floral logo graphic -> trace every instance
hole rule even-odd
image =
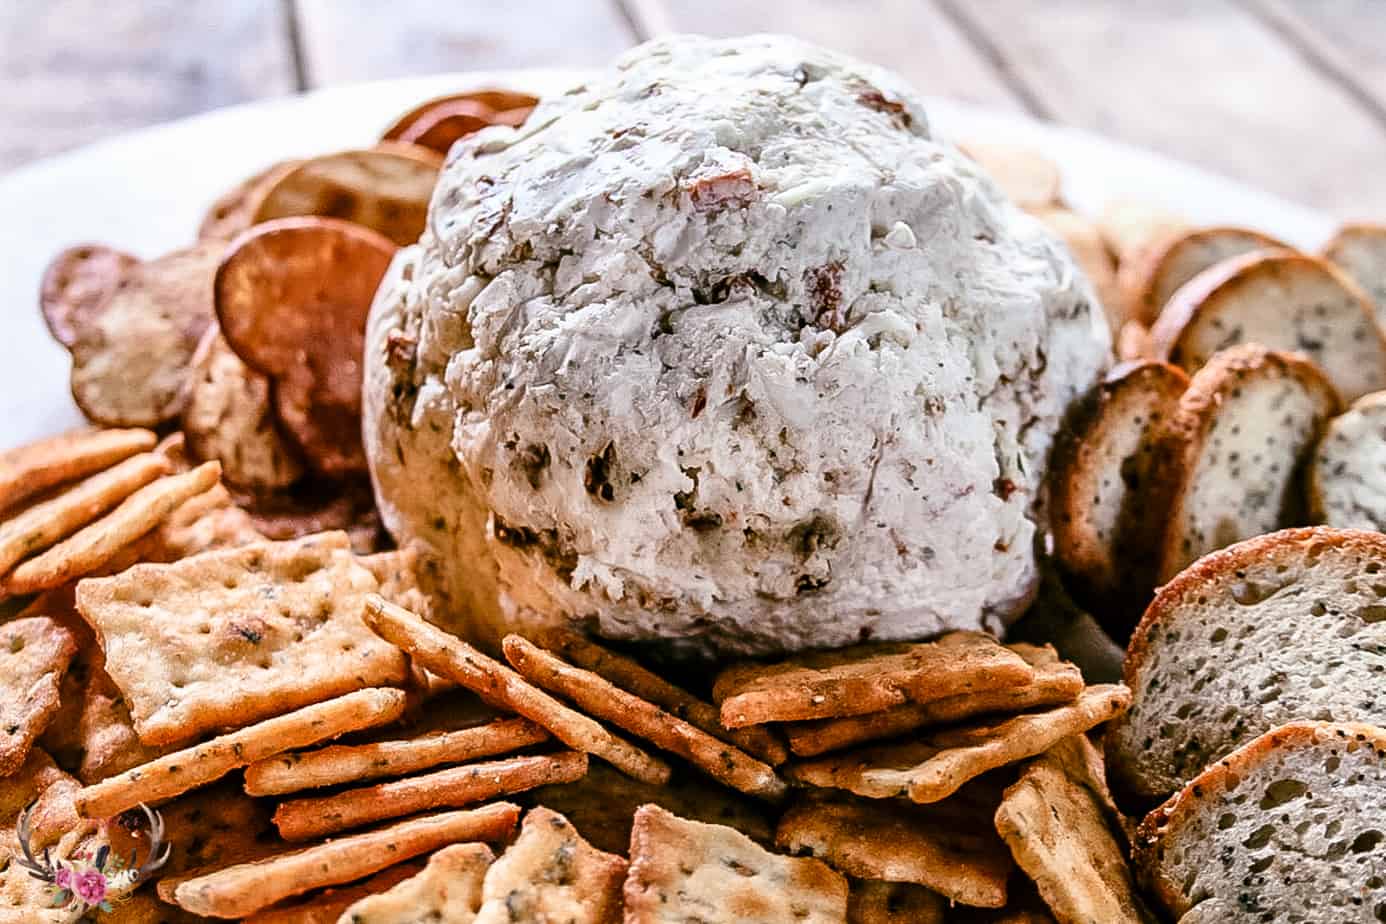
[[[132,849],[128,862],[117,856],[111,856],[109,845],[102,845],[95,854],[79,853],[67,859],[51,860],[49,848],[44,850],[40,861],[31,850],[31,816],[35,803],[27,807],[19,818],[17,832],[23,858],[16,861],[32,877],[49,884],[53,891],[52,907],[74,907],[80,916],[96,910],[111,912],[112,901],[127,894],[167,862],[171,847],[163,842],[164,828],[161,816],[143,804],[139,806],[148,820],[151,842],[146,862],[136,867],[137,854]]]

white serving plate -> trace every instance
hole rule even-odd
[[[4,315],[0,346],[0,449],[68,428],[82,420],[69,396],[67,355],[48,335],[37,312],[36,295],[42,270],[55,251],[78,241],[106,242],[149,258],[190,242],[207,204],[233,183],[275,160],[370,143],[392,118],[420,100],[449,91],[497,85],[543,94],[557,92],[583,78],[580,72],[519,70],[454,74],[341,87],[229,108],[126,135],[29,165],[0,177],[0,302]],[[1232,222],[1258,228],[1300,246],[1313,247],[1328,237],[1332,223],[1326,216],[1190,166],[1082,132],[936,98],[927,103],[933,124],[947,137],[1020,142],[1046,151],[1064,169],[1065,195],[1078,209],[1095,215],[1109,198],[1138,199],[1161,203],[1199,223]]]

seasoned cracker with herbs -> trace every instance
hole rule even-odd
[[[77,650],[76,642],[71,633],[54,620],[46,617],[20,618],[0,626],[0,778],[8,776],[23,765],[32,745],[60,709],[59,689],[64,673]]]
[[[481,903],[483,878],[494,859],[494,852],[484,844],[453,844],[434,853],[423,870],[383,891],[362,898],[344,909],[341,919],[352,924],[415,924],[419,922],[455,922],[459,924],[471,924]]]

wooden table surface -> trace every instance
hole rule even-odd
[[[441,71],[523,66],[599,66],[635,42],[667,30],[730,34],[769,30],[791,32],[902,71],[922,90],[1089,129],[1204,166],[1342,217],[1386,217],[1386,0],[291,0],[289,0],[2,0],[0,9],[0,170],[108,135],[222,106],[328,85]]]

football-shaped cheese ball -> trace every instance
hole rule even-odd
[[[925,636],[950,628],[997,628],[1025,605],[1038,578],[1033,546],[1047,454],[1066,409],[1106,368],[1111,340],[1091,290],[1061,244],[1007,200],[977,166],[933,134],[922,106],[899,77],[789,38],[758,36],[724,41],[678,36],[637,47],[601,78],[542,102],[522,128],[489,127],[453,147],[433,199],[423,241],[399,254],[375,301],[366,342],[365,440],[384,520],[398,539],[436,553],[440,619],[486,643],[504,629],[572,618],[612,638],[680,640],[702,650],[753,653]]]

